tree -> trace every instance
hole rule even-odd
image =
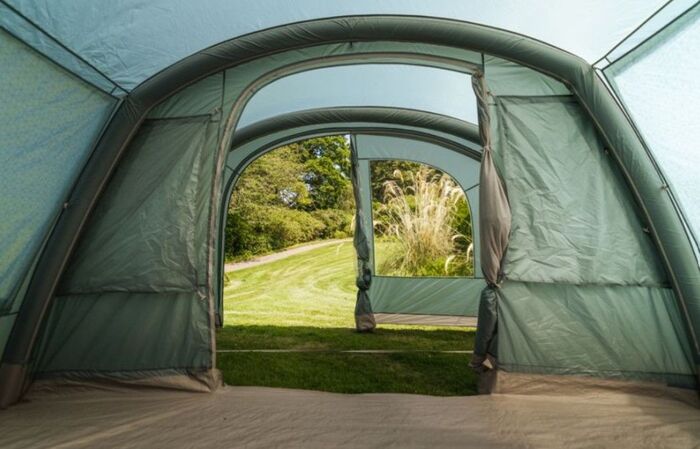
[[[279,249],[295,244],[319,238],[344,237],[350,235],[351,215],[354,206],[350,178],[350,150],[348,140],[343,136],[331,136],[304,141],[275,149],[253,161],[242,173],[236,184],[229,207],[225,241],[227,257],[246,257]]]
[[[299,149],[301,160],[304,164],[304,171],[303,180],[307,185],[311,201],[306,210],[333,209],[351,210],[353,206],[352,201],[352,190],[350,178],[351,165],[349,140],[344,136],[330,136],[311,139],[293,145]]]
[[[295,209],[304,209],[312,203],[307,186],[303,179],[305,171],[304,164],[298,151],[289,145],[272,151],[253,161],[243,172],[237,181],[229,208],[240,208],[245,209],[251,205],[264,206],[277,206]]]

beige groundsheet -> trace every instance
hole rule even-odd
[[[700,411],[695,407],[676,400],[609,392],[564,396],[498,394],[467,397],[437,397],[395,394],[346,395],[309,391],[252,387],[225,387],[214,393],[193,393],[157,390],[101,391],[64,391],[60,393],[33,392],[28,401],[0,412],[0,448],[182,448],[287,447],[310,448],[355,447],[371,448],[452,447],[497,448],[681,448],[700,447]]]

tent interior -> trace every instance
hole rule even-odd
[[[0,399],[3,447],[163,447],[172,445],[347,447],[362,445],[524,447],[600,447],[614,441],[623,447],[690,447],[700,442],[699,382],[700,336],[700,184],[692,175],[700,170],[699,88],[700,4],[684,0],[501,3],[392,1],[317,2],[120,2],[0,0],[0,234]],[[269,150],[304,138],[342,133],[351,136],[352,184],[357,208],[353,242],[357,256],[356,329],[368,333],[379,323],[406,322],[478,325],[472,365],[481,375],[484,395],[456,399],[398,395],[351,395],[223,386],[216,362],[216,327],[222,325],[224,223],[233,185],[248,164]],[[383,277],[374,264],[370,163],[387,158],[424,163],[450,174],[463,189],[471,207],[475,271],[473,278]]]

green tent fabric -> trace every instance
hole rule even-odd
[[[612,284],[662,286],[666,281],[657,258],[653,256],[652,243],[635,213],[630,195],[623,189],[603,144],[581,109],[571,97],[522,98],[496,97],[495,113],[498,117],[494,157],[507,188],[513,217],[504,271],[507,278],[531,282],[578,284]],[[605,234],[594,231],[605,227]]]
[[[131,151],[113,178],[101,204],[93,216],[88,233],[77,250],[60,287],[47,326],[51,330],[35,368],[44,375],[58,371],[132,372],[140,369],[157,371],[183,369],[194,371],[211,369],[212,335],[209,325],[208,250],[200,241],[206,241],[212,183],[213,152],[219,125],[208,116],[191,119],[156,120],[144,124],[134,141]],[[116,354],[109,349],[117,340],[130,349]]]
[[[453,175],[482,179],[472,207],[480,236],[499,235],[498,251],[479,249],[485,277],[458,281],[444,296],[436,283],[414,288],[373,275],[367,283],[363,272],[372,258],[360,242],[370,236],[371,222],[357,234],[360,269],[360,316],[384,312],[437,313],[432,298],[446,299],[448,314],[481,315],[476,351],[494,355],[497,371],[610,378],[697,388],[700,359],[700,282],[693,183],[676,162],[682,153],[694,167],[698,156],[681,152],[700,138],[695,129],[655,112],[655,103],[678,112],[698,103],[694,69],[666,56],[698,52],[698,5],[683,0],[547,5],[549,15],[520,20],[533,6],[471,5],[456,1],[259,2],[160,2],[27,2],[0,0],[0,166],[3,194],[0,209],[0,407],[17,402],[35,379],[113,382],[212,389],[218,385],[214,331],[221,286],[221,232],[224,198],[243,161],[238,133],[265,124],[274,108],[291,117],[313,108],[383,106],[432,114],[428,121],[383,118],[429,162],[439,166],[442,149],[451,139],[463,152],[452,152],[471,167]],[[297,92],[362,76],[374,72],[371,105],[359,92],[313,104]],[[469,136],[455,136],[449,120],[480,122],[483,153]],[[381,137],[356,129],[357,183],[363,180],[362,136]],[[304,123],[304,135],[329,132],[329,118]],[[474,74],[485,83],[475,97],[468,88]],[[271,139],[291,139],[283,130],[261,133]],[[652,79],[653,86],[640,103],[639,86]],[[258,154],[252,139],[247,148],[249,158]],[[403,66],[409,77],[389,77]],[[479,292],[490,284],[479,307]]]

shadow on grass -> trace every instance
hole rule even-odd
[[[471,329],[440,328],[436,329],[404,328],[381,326],[372,333],[357,333],[353,328],[259,325],[240,325],[236,326],[225,326],[217,331],[217,349],[291,349],[336,350],[360,350],[364,349],[441,351],[458,350],[471,350],[473,346],[475,331]]]
[[[259,386],[315,390],[342,393],[404,393],[448,396],[477,394],[477,377],[468,365],[468,356],[463,354],[425,353],[365,354],[309,353],[224,353],[218,355],[218,367],[223,372],[225,384],[243,386]]]
[[[225,382],[230,385],[275,387],[305,389],[344,393],[405,393],[447,396],[476,394],[476,376],[468,365],[470,355],[443,353],[437,351],[468,350],[473,349],[474,331],[457,329],[427,329],[380,327],[372,333],[360,334],[349,328],[337,328],[258,325],[225,326],[217,331],[217,349],[242,349],[351,350],[373,349],[419,351],[435,351],[431,352],[380,353],[369,354],[321,352],[269,353],[219,353],[217,365],[223,373]]]

